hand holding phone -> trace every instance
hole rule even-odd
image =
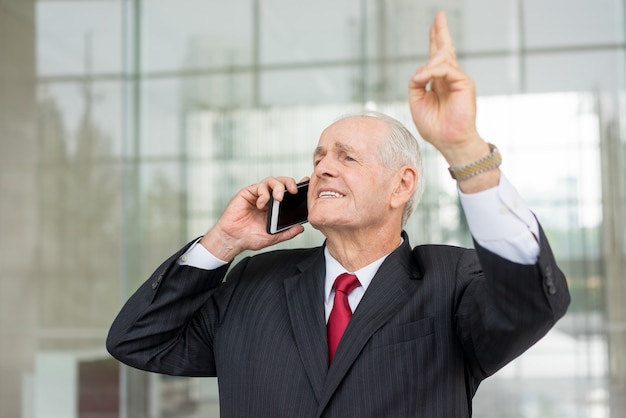
[[[267,224],[267,232],[270,234],[275,234],[298,224],[306,223],[308,214],[307,201],[307,196],[309,181],[305,181],[297,184],[298,191],[295,195],[285,191],[282,202],[277,201],[270,197]]]

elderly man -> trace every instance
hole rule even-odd
[[[232,267],[231,261],[244,250],[258,250],[294,237],[305,229],[301,224],[272,236],[265,231],[268,202],[296,192],[296,180],[284,177],[269,178],[240,190],[218,221],[201,239],[194,241],[162,264],[145,284],[130,298],[113,324],[107,342],[108,350],[122,362],[140,369],[175,375],[218,376],[221,414],[226,417],[471,417],[471,402],[479,383],[538,341],[565,312],[570,301],[566,281],[555,262],[538,222],[500,171],[500,151],[477,135],[474,84],[458,65],[444,15],[440,11],[430,31],[430,59],[409,81],[409,101],[414,122],[423,138],[437,148],[450,165],[475,242],[476,250],[437,245],[411,246],[403,226],[418,201],[423,187],[418,143],[400,123],[382,114],[366,112],[341,118],[323,131],[313,155],[313,166],[308,193],[308,222],[327,238],[318,248],[266,252],[245,258]]]

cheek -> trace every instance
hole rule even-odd
[[[321,220],[324,216],[325,215],[324,210],[320,207],[321,206],[316,204],[316,201],[309,201],[308,204],[308,218],[309,222],[314,222],[317,220]]]
[[[378,214],[388,209],[389,205],[387,191],[385,185],[379,185],[381,186],[370,194],[366,195],[361,195],[358,201],[358,210],[367,213],[371,215]]]

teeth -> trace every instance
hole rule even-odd
[[[331,197],[336,198],[340,198],[344,196],[344,195],[335,192],[327,191],[322,191],[324,192],[320,192],[319,197],[322,198],[329,198]]]

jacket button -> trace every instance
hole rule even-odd
[[[545,279],[546,285],[551,286],[552,286],[555,284],[555,280],[552,269],[550,266],[546,266],[545,271],[544,269]]]
[[[155,281],[151,284],[153,290],[157,290],[156,289],[159,285],[164,275],[160,274]]]

